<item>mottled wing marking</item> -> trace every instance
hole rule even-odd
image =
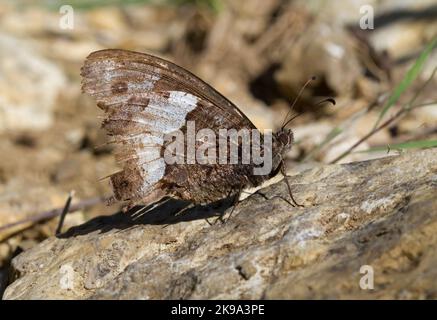
[[[84,78],[83,87],[86,92],[89,87],[96,87],[102,95],[107,89],[111,93],[111,85],[120,82],[134,83],[128,86],[127,91],[116,95],[104,104],[98,106],[104,109],[117,106],[130,97],[129,92],[146,93],[154,92],[163,94],[167,91],[178,91],[188,93],[198,98],[206,108],[203,114],[208,115],[212,113],[216,116],[215,120],[226,127],[239,128],[243,127],[250,128],[256,128],[248,118],[231,102],[209,85],[190,72],[170,62],[148,54],[116,49],[109,49],[93,52],[87,59],[83,71],[91,72],[89,76]],[[91,70],[85,66],[92,63],[95,69]],[[96,77],[97,73],[104,77],[104,81]],[[110,86],[106,82],[111,82]]]
[[[252,129],[256,128],[250,121],[236,106],[210,86],[187,70],[165,60],[146,54],[122,50],[109,49],[95,52],[89,55],[82,69],[83,91],[96,98],[98,106],[105,111],[106,117],[103,126],[118,145],[116,152],[116,158],[122,165],[123,170],[113,175],[111,179],[116,200],[136,200],[144,198],[146,202],[160,200],[154,198],[172,191],[169,185],[175,185],[175,181],[161,178],[169,172],[175,172],[176,180],[190,174],[193,179],[186,179],[184,189],[189,190],[199,184],[208,183],[203,178],[211,175],[223,182],[234,176],[235,167],[227,166],[225,170],[217,170],[217,166],[211,167],[199,165],[166,166],[162,158],[163,138],[165,134],[181,128],[185,125],[186,120],[195,120],[196,129],[209,128],[217,131],[223,128],[234,128],[238,130],[242,128]],[[182,198],[191,198],[187,192]],[[220,172],[227,176],[220,178]],[[214,189],[221,189],[220,184]]]
[[[186,115],[197,107],[197,97],[185,92],[177,91],[153,92],[156,82],[160,79],[159,70],[155,68],[149,68],[147,72],[140,72],[123,68],[124,61],[94,59],[92,54],[87,60],[82,70],[84,92],[89,94],[96,98],[99,107],[106,111],[106,117],[102,124],[109,134],[115,137],[114,141],[118,143],[116,154],[117,161],[122,164],[123,170],[110,176],[116,199],[121,200],[140,199],[150,192],[164,175],[166,166],[161,155],[164,142],[164,135],[179,129],[185,124]]]

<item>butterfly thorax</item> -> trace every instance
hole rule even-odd
[[[272,149],[272,170],[268,177],[271,178],[277,174],[280,170],[281,164],[287,153],[291,150],[294,139],[293,132],[289,129],[282,129],[273,134]]]

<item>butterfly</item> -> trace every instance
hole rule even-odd
[[[165,136],[177,130],[187,134],[187,122],[194,121],[197,130],[208,129],[220,136],[220,129],[252,130],[257,128],[238,107],[208,84],[187,70],[171,62],[148,54],[118,49],[107,49],[92,53],[87,57],[81,70],[82,82],[82,90],[96,99],[98,107],[104,111],[105,115],[102,126],[112,138],[116,146],[115,157],[122,170],[109,176],[113,191],[113,200],[125,202],[129,208],[139,203],[148,204],[156,203],[165,198],[171,198],[189,201],[194,204],[206,204],[221,200],[231,196],[238,198],[244,188],[256,187],[281,172],[285,175],[284,156],[291,149],[293,142],[293,132],[284,126],[272,135],[272,170],[264,175],[253,174],[255,163],[242,163],[240,152],[237,164],[225,163],[202,164],[198,163],[166,163],[163,155],[168,143],[164,140]],[[289,194],[294,205],[298,205],[293,198],[288,180],[284,179],[288,185]]]

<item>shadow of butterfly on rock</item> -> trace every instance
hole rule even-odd
[[[285,175],[284,156],[291,148],[293,141],[293,132],[285,128],[287,121],[281,129],[272,135],[272,167],[269,173],[262,175],[255,175],[253,170],[256,166],[253,162],[243,163],[239,152],[238,163],[213,164],[187,163],[165,163],[163,155],[168,144],[165,140],[165,136],[177,130],[187,134],[187,122],[194,121],[196,130],[209,129],[219,135],[219,129],[256,129],[253,123],[231,102],[209,85],[188,71],[168,61],[148,54],[116,49],[108,49],[91,53],[87,58],[81,70],[83,92],[93,96],[105,114],[102,126],[112,138],[111,143],[116,143],[115,157],[122,170],[109,176],[113,192],[112,201],[123,201],[127,210],[140,203],[146,206],[155,203],[159,204],[169,198],[187,201],[195,205],[203,205],[231,197],[235,199],[234,208],[243,189],[250,187],[256,187],[281,172]],[[291,205],[299,206],[293,198],[288,180],[285,177],[291,201],[285,200]],[[183,156],[185,160],[187,156],[188,151]]]

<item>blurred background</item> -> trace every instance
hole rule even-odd
[[[109,182],[98,180],[118,170],[110,146],[98,147],[108,140],[100,127],[101,113],[91,98],[81,94],[79,72],[85,57],[93,51],[106,48],[121,48],[150,53],[166,58],[190,70],[209,83],[239,106],[258,128],[278,128],[303,84],[314,74],[318,78],[305,91],[294,111],[303,113],[290,124],[297,141],[287,159],[291,174],[316,165],[364,160],[393,155],[420,148],[437,146],[437,85],[433,73],[437,65],[437,50],[431,50],[429,45],[437,35],[437,0],[431,0],[309,0],[258,0],[242,1],[220,0],[167,0],[105,1],[101,0],[59,1],[3,1],[0,5],[0,291],[10,258],[55,233],[57,218],[36,224],[29,222],[1,229],[5,225],[33,217],[50,209],[63,207],[70,190],[76,191],[73,203],[95,199],[110,194]],[[96,215],[115,213],[119,208],[101,203],[70,214],[67,218],[65,228],[81,223]],[[327,97],[335,97],[336,106],[314,104]],[[371,131],[394,116],[398,118],[377,130]]]

